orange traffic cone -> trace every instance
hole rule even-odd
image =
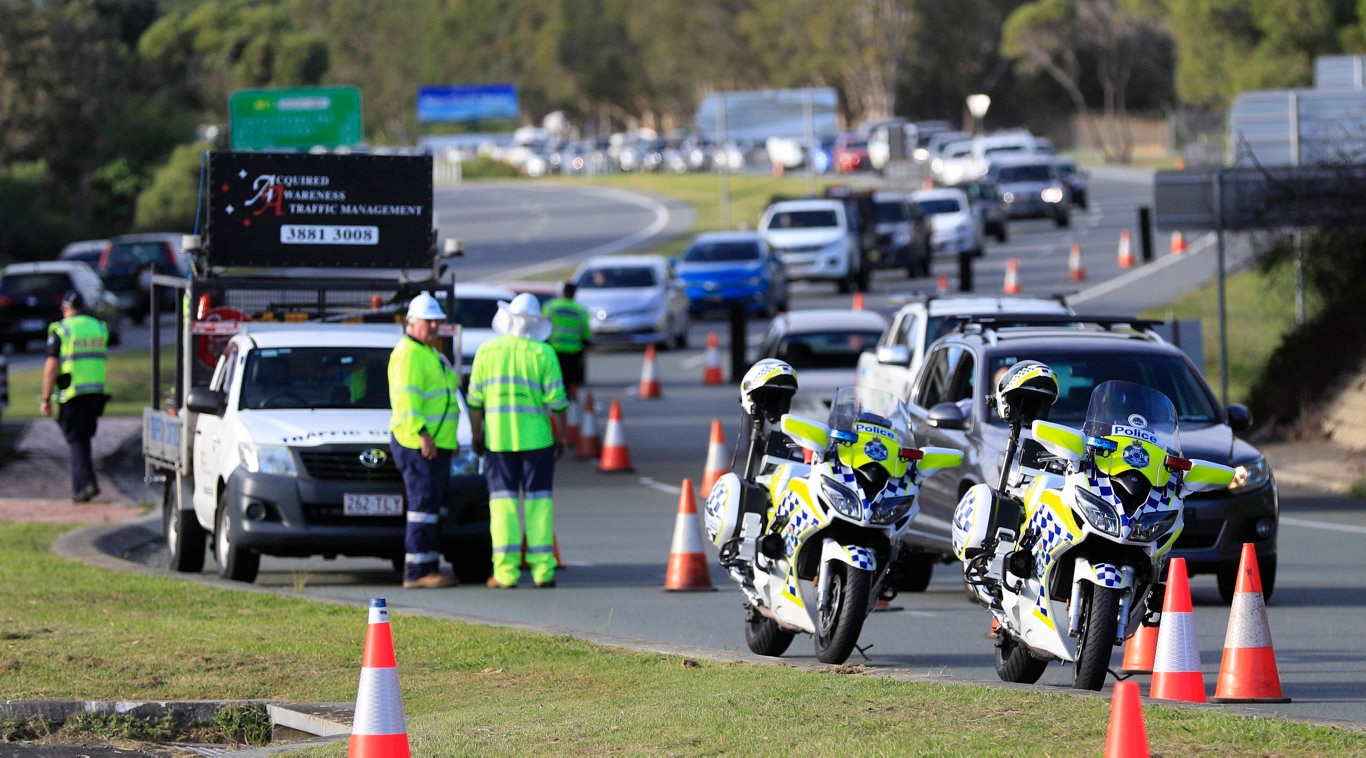
[[[638,393],[638,397],[642,399],[654,399],[663,398],[655,361],[655,345],[649,345],[646,349]]]
[[[716,385],[723,384],[724,380],[720,363],[718,338],[716,332],[712,331],[708,335],[706,354],[706,362],[703,381],[703,385]]]
[[[1151,674],[1153,670],[1159,627],[1140,624],[1138,629],[1128,641],[1120,671],[1125,674]]]
[[[1174,255],[1183,255],[1187,250],[1187,244],[1183,234],[1180,230],[1172,232],[1170,242],[1170,253]]]
[[[852,305],[852,310],[856,311],[860,311],[864,309],[864,294],[861,292],[857,292],[853,294]]]
[[[1018,263],[1016,258],[1012,257],[1007,260],[1003,290],[1004,294],[1017,294],[1021,292],[1021,287],[1018,281]]]
[[[1117,681],[1114,687],[1112,698],[1112,707],[1104,752],[1105,758],[1147,758],[1150,754],[1142,712],[1138,685],[1130,681]]]
[[[1221,703],[1255,702],[1260,703],[1284,703],[1292,701],[1282,693],[1265,607],[1255,549],[1253,543],[1244,543],[1217,685],[1212,702]]]
[[[712,423],[707,458],[702,478],[702,491],[709,494],[716,482],[730,470],[726,461],[727,455],[722,426],[720,419],[714,419]]]
[[[609,415],[604,437],[599,465],[599,472],[628,472],[633,471],[628,450],[626,446],[621,422],[622,418],[619,400],[614,399],[610,407]]]
[[[683,482],[672,545],[665,581],[664,590],[672,591],[714,590],[707,566],[707,560],[703,547],[692,479],[685,478]]]
[[[1135,259],[1132,252],[1131,245],[1131,237],[1129,229],[1122,229],[1118,249],[1118,264],[1120,268],[1125,269],[1132,267],[1135,263]]]
[[[568,408],[566,414],[566,428],[565,439],[567,447],[577,448],[581,422],[581,409],[577,399],[573,396],[576,393],[570,392]]]
[[[949,288],[949,280],[946,274],[940,273],[937,279],[937,285],[936,289],[938,294],[944,294],[948,292]]]
[[[1082,265],[1081,250],[1080,243],[1074,242],[1070,249],[1068,263],[1069,277],[1071,281],[1082,281],[1086,279],[1086,273]]]
[[[1153,698],[1193,702],[1206,702],[1203,675],[1201,671],[1197,636],[1184,558],[1172,558],[1169,565],[1166,591],[1154,662],[1154,667],[1149,696]]]
[[[409,756],[410,750],[402,704],[386,601],[382,597],[370,600],[368,628],[348,753],[349,758]]]
[[[598,434],[594,411],[594,405],[591,393],[586,395],[583,408],[578,440],[576,447],[577,458],[581,460],[597,458],[601,455],[601,441]]]

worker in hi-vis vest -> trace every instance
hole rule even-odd
[[[486,581],[489,588],[516,588],[521,575],[523,535],[526,541],[526,559],[536,588],[555,587],[555,567],[552,493],[554,468],[565,449],[567,399],[556,353],[545,341],[552,329],[534,296],[523,293],[509,303],[500,301],[491,327],[499,335],[480,346],[473,361],[468,396],[474,451],[485,458],[485,471],[488,487],[494,574]],[[518,513],[518,494],[523,496],[525,531]]]
[[[62,319],[49,325],[40,399],[40,414],[51,417],[54,391],[59,408],[57,420],[72,453],[72,489],[74,502],[88,502],[100,493],[94,467],[91,442],[97,430],[97,423],[109,397],[106,391],[106,366],[109,332],[104,322],[86,313],[86,304],[80,292],[72,289],[64,294],[61,301]]]
[[[589,311],[574,300],[576,286],[571,280],[562,284],[561,296],[546,303],[542,310],[544,316],[549,319],[552,327],[548,341],[558,357],[563,380],[568,396],[572,399],[577,398],[577,389],[585,383],[586,371],[586,351],[591,339]]]
[[[440,350],[439,328],[446,317],[435,297],[424,292],[413,298],[408,309],[406,333],[392,351],[387,369],[391,410],[391,447],[396,465],[402,475],[406,493],[406,521],[403,587],[408,588],[438,588],[458,585],[457,579],[439,571],[440,512],[447,498],[453,452],[458,449],[459,400],[459,374]]]

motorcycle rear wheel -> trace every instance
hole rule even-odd
[[[1032,684],[1039,680],[1048,666],[1048,661],[1034,657],[1025,646],[1001,628],[996,633],[1002,637],[998,642],[995,653],[995,667],[999,678],[1005,682]]]
[[[777,657],[784,653],[795,637],[795,633],[781,629],[774,620],[764,616],[752,608],[746,608],[747,617],[745,628],[746,643],[751,651],[759,655]]]
[[[1082,596],[1083,609],[1082,627],[1078,638],[1073,688],[1099,691],[1103,686],[1115,644],[1118,624],[1118,611],[1122,592],[1111,588],[1094,585],[1088,585]]]
[[[818,611],[815,639],[815,649],[818,659],[825,663],[840,664],[846,661],[854,649],[867,615],[872,572],[833,560],[829,565],[830,577],[830,603],[823,609]]]

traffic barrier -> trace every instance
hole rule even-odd
[[[1130,681],[1117,681],[1113,687],[1112,706],[1104,751],[1105,758],[1147,758],[1150,754],[1142,712],[1138,685]]]
[[[587,393],[583,407],[579,437],[576,448],[577,458],[581,460],[598,458],[601,454],[601,442],[597,428],[592,395]]]
[[[711,331],[708,335],[706,354],[706,363],[703,381],[703,385],[719,385],[725,383],[720,362],[718,337],[715,331]]]
[[[946,294],[949,290],[949,280],[946,274],[942,273],[938,275],[936,289],[938,294]]]
[[[711,427],[707,458],[702,478],[702,492],[710,493],[716,482],[725,474],[730,471],[726,460],[728,456],[724,439],[721,419],[714,419]]]
[[[1018,261],[1014,256],[1007,260],[1003,293],[1010,295],[1021,293],[1021,287],[1018,281]]]
[[[852,310],[857,311],[864,310],[864,294],[861,292],[855,292],[852,301]]]
[[[642,399],[657,399],[662,398],[662,391],[658,377],[656,363],[656,350],[654,345],[649,345],[646,349],[638,393],[638,397]]]
[[[1069,277],[1071,281],[1084,281],[1086,278],[1086,273],[1082,265],[1081,248],[1079,242],[1074,242],[1071,246],[1069,253],[1068,264]]]
[[[577,448],[579,437],[581,421],[581,409],[575,391],[571,389],[569,393],[569,401],[566,416],[566,422],[565,439],[567,447]]]
[[[1255,549],[1252,543],[1244,542],[1221,662],[1220,672],[1215,694],[1210,700],[1216,703],[1285,703],[1292,701],[1282,693],[1265,607]]]
[[[1127,642],[1120,672],[1126,674],[1151,674],[1153,670],[1159,627],[1140,624],[1138,629]]]
[[[665,591],[681,591],[714,590],[710,577],[706,556],[703,546],[692,479],[685,478],[683,482],[664,587]]]
[[[1118,266],[1123,269],[1131,268],[1135,263],[1135,259],[1132,251],[1131,240],[1131,235],[1129,229],[1122,229],[1120,237],[1118,251]]]
[[[1172,231],[1170,242],[1169,250],[1172,255],[1181,255],[1187,252],[1187,244],[1182,231]]]
[[[1184,558],[1171,558],[1169,565],[1163,611],[1155,654],[1154,667],[1149,696],[1153,698],[1191,702],[1207,702],[1204,681],[1200,666],[1198,642]]]
[[[626,446],[621,420],[621,409],[619,400],[614,399],[611,404],[603,441],[599,467],[599,472],[628,472],[633,471],[628,450]]]
[[[406,758],[410,752],[392,639],[385,598],[375,598],[370,601],[368,625],[357,697],[348,751],[349,758],[392,757]]]

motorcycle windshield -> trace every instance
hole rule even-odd
[[[909,413],[906,405],[899,397],[885,391],[866,386],[856,387],[849,386],[837,389],[832,402],[828,423],[833,438],[849,442],[870,434],[884,439],[894,455],[899,454],[899,448],[914,447],[914,441],[909,429]]]
[[[1100,456],[1096,461],[1106,473],[1113,475],[1122,469],[1159,467],[1164,454],[1180,456],[1178,426],[1174,405],[1164,394],[1148,386],[1122,381],[1107,381],[1096,387],[1092,394],[1082,431],[1092,446],[1117,454]],[[1151,448],[1153,456],[1143,451]]]

